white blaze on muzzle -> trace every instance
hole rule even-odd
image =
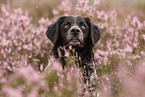
[[[68,30],[67,35],[67,41],[71,42],[68,44],[75,45],[79,45],[81,41],[82,43],[83,41],[83,33],[81,29],[77,26],[73,26]]]

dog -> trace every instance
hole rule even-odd
[[[49,26],[46,32],[46,34],[48,38],[54,45],[53,49],[54,57],[56,58],[60,58],[61,60],[62,66],[64,69],[67,64],[65,55],[65,51],[61,48],[64,47],[66,48],[64,49],[68,49],[70,45],[71,46],[75,49],[75,51],[77,54],[80,60],[79,61],[79,67],[82,67],[84,70],[83,77],[84,75],[84,82],[86,83],[87,80],[89,80],[91,75],[94,71],[94,66],[93,62],[94,58],[93,48],[96,43],[100,40],[101,34],[101,33],[97,26],[91,22],[90,18],[86,17],[78,16],[62,16],[54,23]],[[60,57],[58,51],[62,52]]]

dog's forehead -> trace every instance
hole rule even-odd
[[[84,18],[81,16],[67,16],[65,20],[65,21],[69,21],[75,23],[82,21],[84,21]]]
[[[83,17],[81,16],[74,16],[73,15],[74,19],[79,20],[83,20]]]

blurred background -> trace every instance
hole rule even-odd
[[[47,17],[51,18],[53,17],[52,10],[59,5],[62,0],[52,0],[54,1],[50,0],[0,0],[0,5],[8,3],[10,3],[11,6],[15,8],[17,8],[21,7],[24,11],[28,11],[29,12],[31,16],[35,16],[36,19],[42,17]],[[130,14],[134,16],[139,16],[140,19],[144,20],[145,18],[144,13],[145,15],[145,0],[96,0],[97,1],[100,3],[98,7],[98,10],[102,10],[103,9],[105,11],[115,9],[118,11],[119,11],[118,14],[120,17],[124,17],[124,14]],[[77,3],[76,2],[76,0],[68,0],[74,3],[73,4]],[[94,3],[95,0],[90,0],[89,1],[91,2],[89,3]]]

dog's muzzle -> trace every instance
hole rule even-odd
[[[81,45],[83,41],[83,33],[81,29],[77,26],[72,26],[69,30],[67,34],[67,40],[69,44],[69,45],[76,46]]]

